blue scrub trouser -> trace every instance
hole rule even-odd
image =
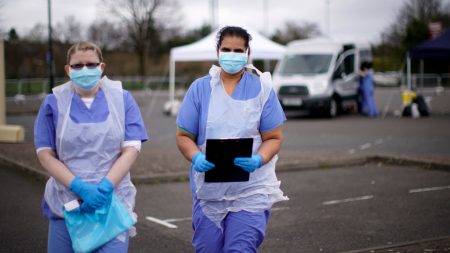
[[[48,253],[68,253],[74,252],[72,248],[72,243],[68,232],[66,226],[64,219],[49,219],[48,245]],[[128,251],[129,240],[128,231],[124,234],[120,235],[124,240],[124,242],[116,238],[110,241],[95,251],[95,252],[100,253],[122,253]]]
[[[220,253],[224,252],[229,253],[238,252],[242,253],[253,252],[257,252],[257,250],[264,240],[266,227],[270,215],[270,211],[258,212],[254,213],[245,211],[233,212],[229,212],[222,222],[221,225],[223,229],[223,232],[210,220],[205,216],[200,207],[197,204],[194,208],[192,225],[194,230],[194,233],[192,243],[197,253]]]
[[[368,90],[364,90],[363,93],[363,102],[362,111],[368,115],[370,117],[376,117],[378,116],[378,112],[374,101],[373,95],[373,91]]]

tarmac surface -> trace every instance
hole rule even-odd
[[[448,145],[450,138],[450,92],[446,90],[438,94],[431,90],[427,91],[431,106],[431,118],[421,119],[397,118],[401,105],[400,90],[395,88],[377,89],[376,100],[381,116],[377,119],[365,119],[357,115],[345,115],[332,120],[337,133],[333,135],[333,128],[329,129],[328,119],[300,118],[290,117],[285,127],[285,143],[281,153],[277,171],[298,171],[322,168],[331,168],[380,162],[396,165],[416,166],[428,169],[437,169],[450,172],[450,149]],[[143,145],[143,149],[132,170],[133,181],[137,183],[150,183],[186,181],[188,177],[188,164],[179,153],[175,144],[175,118],[163,115],[161,109],[167,98],[164,93],[146,91],[144,92],[134,92],[134,96],[140,106],[151,140]],[[7,102],[7,124],[19,124],[26,128],[26,138],[24,143],[0,143],[0,166],[9,166],[26,172],[33,177],[44,178],[48,177],[37,161],[33,143],[33,127],[36,111],[40,103],[38,98],[31,98],[24,101],[16,101],[10,98]],[[422,241],[406,242],[402,244],[365,249],[353,252],[450,252],[450,237]],[[400,144],[410,142],[410,150]],[[426,148],[420,147],[422,143],[427,143]],[[306,124],[309,129],[302,129]],[[378,136],[377,129],[382,130]],[[360,130],[370,128],[370,131]]]

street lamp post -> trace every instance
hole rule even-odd
[[[52,35],[51,16],[51,0],[48,0],[48,44],[47,61],[48,65],[49,83],[49,92],[51,93],[54,86],[54,81],[53,60],[52,41]]]
[[[217,11],[218,5],[218,0],[210,0],[210,14],[211,30],[215,30],[218,26],[218,15]]]
[[[329,8],[330,2],[332,0],[325,0],[326,7],[325,20],[325,32],[328,37],[330,37],[330,12]]]

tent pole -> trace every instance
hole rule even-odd
[[[173,103],[175,99],[175,61],[171,59],[170,60],[169,77],[169,101],[171,106],[173,106]]]
[[[411,91],[411,59],[409,54],[407,54],[407,90],[410,91]]]
[[[424,73],[424,63],[423,59],[420,59],[420,87],[423,88],[424,82],[423,83],[424,75],[423,77]]]

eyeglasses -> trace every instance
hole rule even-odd
[[[83,68],[85,66],[89,69],[93,69],[100,65],[100,63],[87,63],[85,64],[74,64],[70,65],[70,69],[71,68],[75,70],[79,70]]]

